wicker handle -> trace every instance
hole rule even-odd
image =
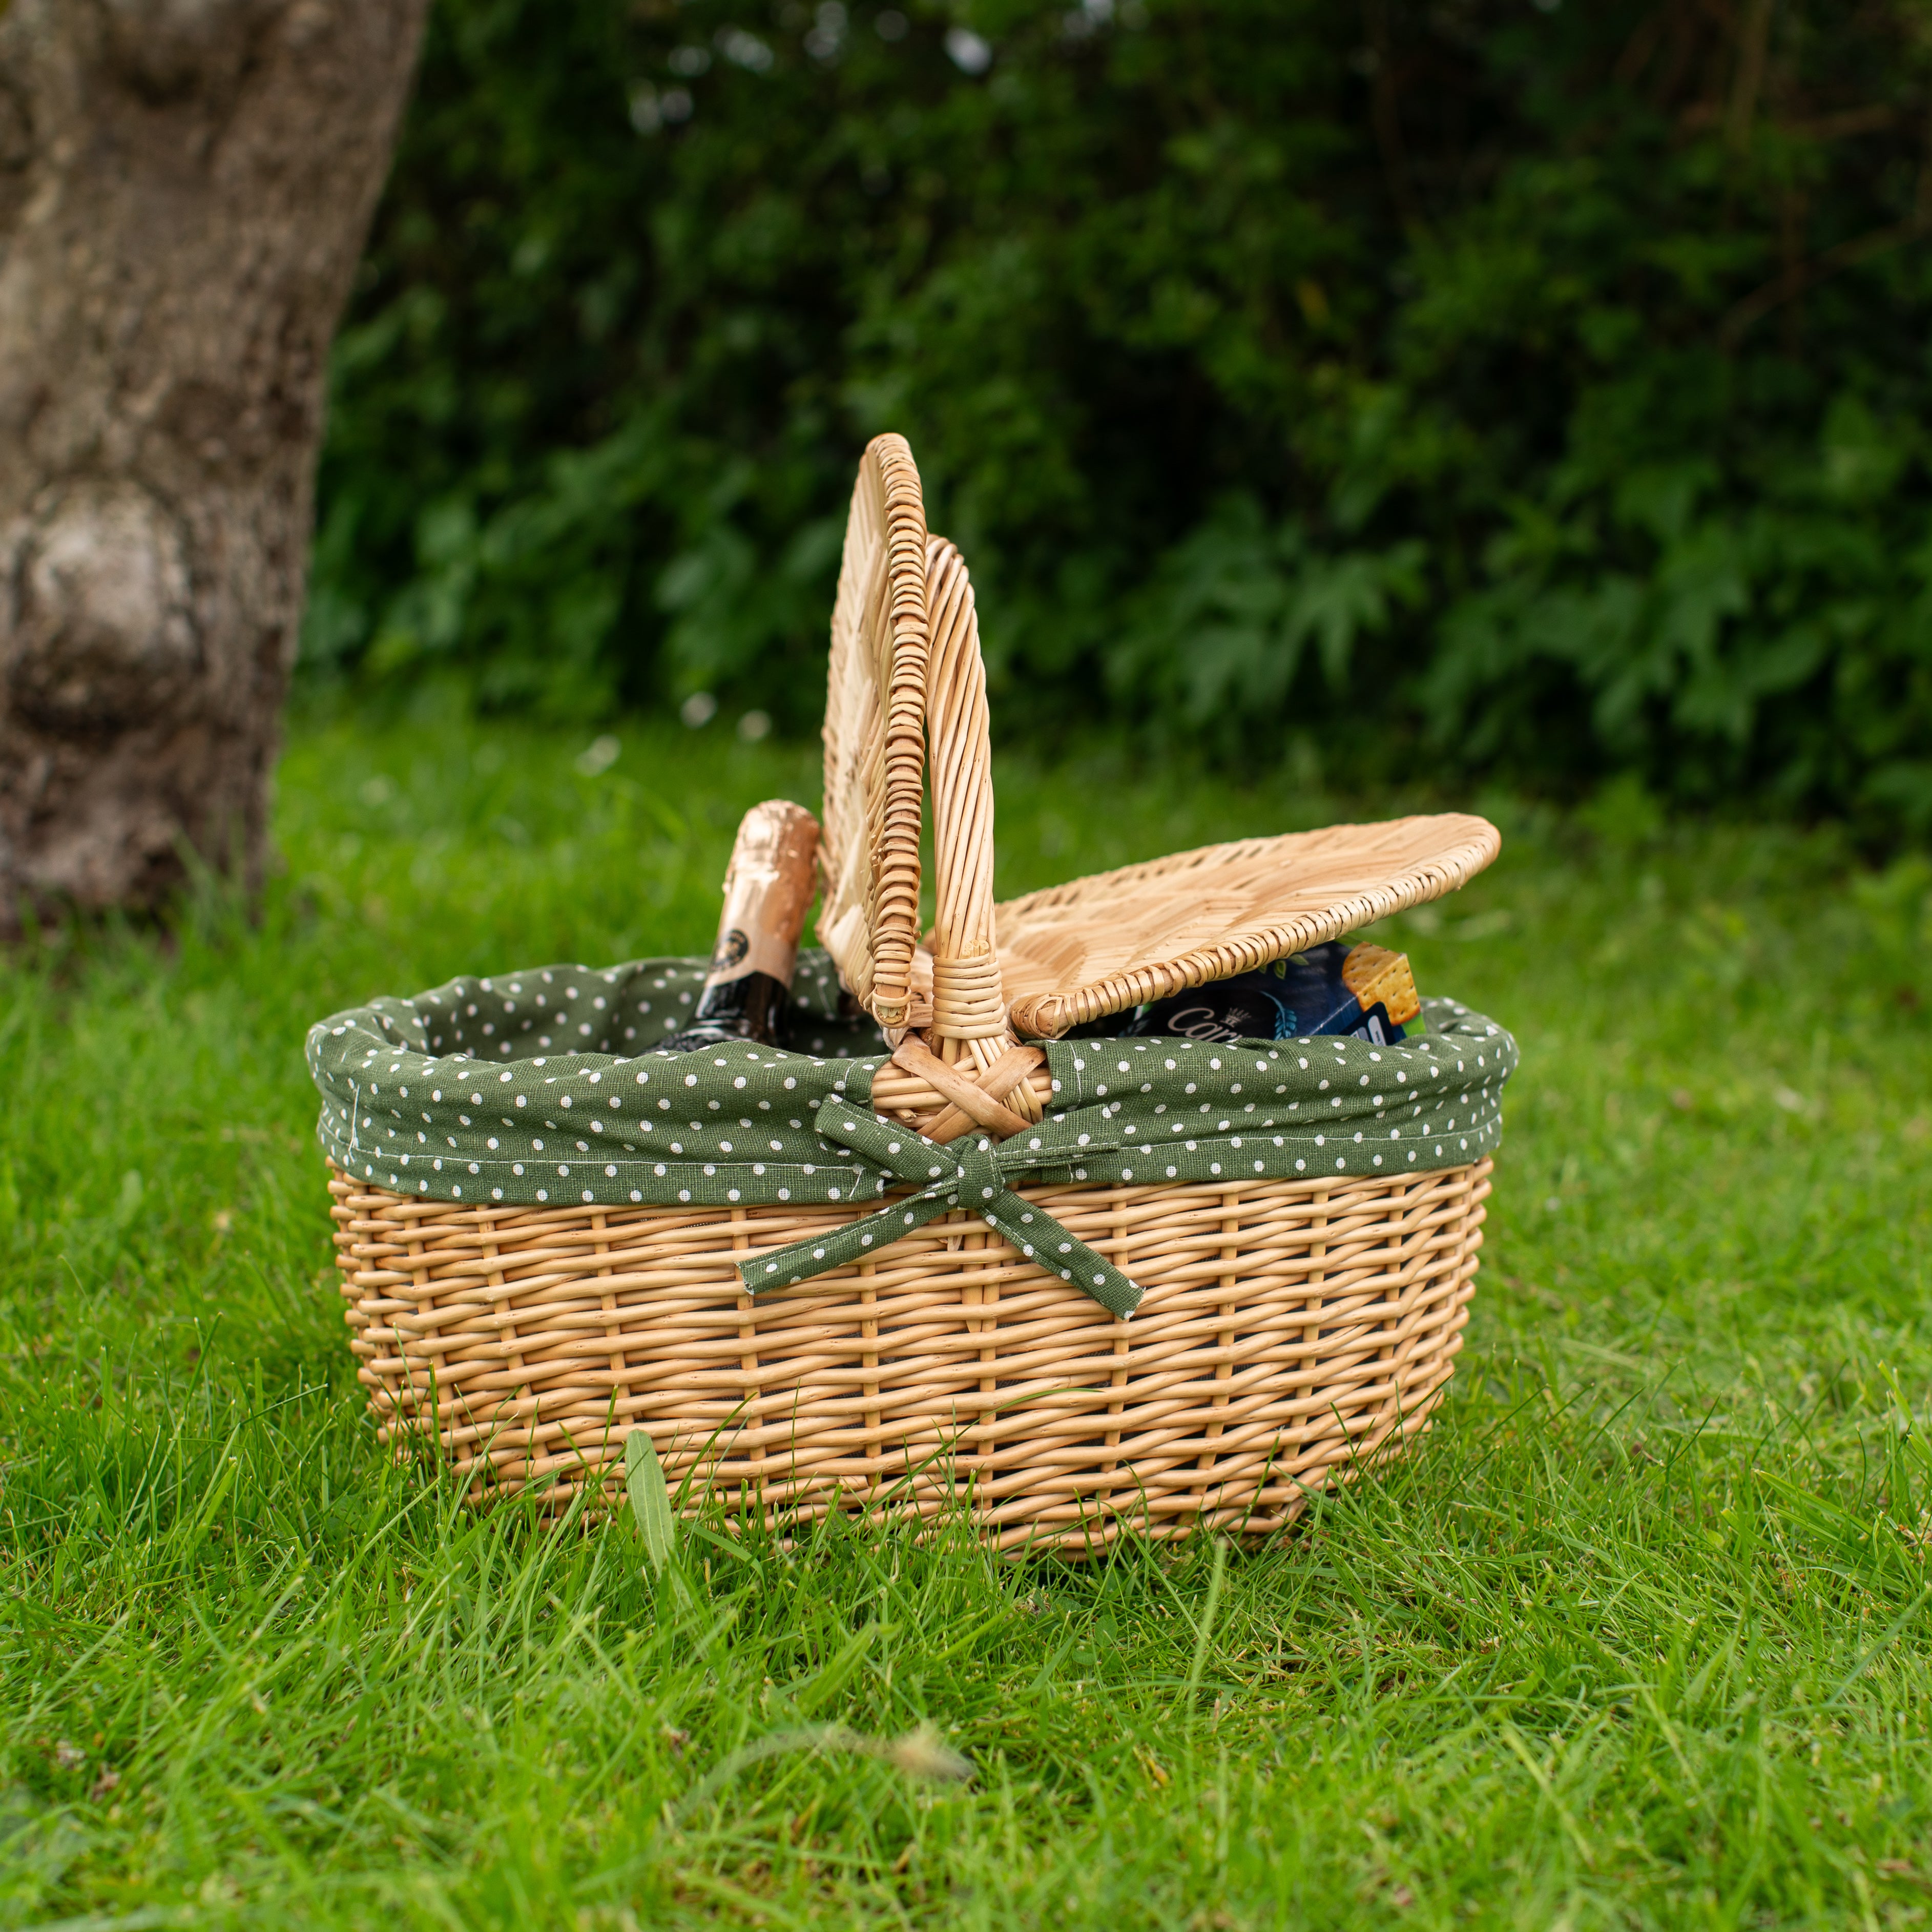
[[[928,650],[926,696],[935,871],[935,914],[932,941],[933,982],[929,1035],[949,1061],[971,1055],[982,1066],[990,1066],[1010,1040],[995,946],[994,909],[994,816],[987,700],[973,591],[960,552],[944,538],[932,537],[927,548]]]
[[[819,928],[847,983],[898,1046],[909,1039],[931,1054],[890,1064],[875,1082],[874,1103],[943,1136],[962,1126],[976,1110],[959,1105],[958,1080],[970,1079],[994,1109],[982,1126],[1040,1120],[1045,1076],[1037,1054],[1016,1056],[994,937],[994,806],[986,686],[971,582],[957,548],[927,532],[917,470],[903,437],[876,437],[859,466],[833,622],[826,727],[825,892]],[[930,778],[937,904],[929,950],[919,945],[922,792]],[[958,1076],[934,1077],[934,1064]]]
[[[876,880],[878,908],[874,944],[877,980],[882,1002],[904,1000],[916,940],[920,890],[918,853],[921,762],[918,738],[919,687],[925,668],[926,615],[912,572],[892,574],[890,620],[894,646],[893,669],[888,691],[885,744],[885,814],[879,844],[880,861]],[[914,559],[927,541],[916,470],[902,437],[883,436],[875,440],[890,550]]]
[[[1004,1136],[1042,1118],[1048,1078],[1042,1054],[1020,1046],[1009,1022],[996,946],[994,905],[994,814],[988,707],[974,594],[963,558],[951,542],[932,536],[926,552],[926,716],[934,836],[935,913],[930,946],[930,1003],[916,1003],[898,1051],[874,1082],[874,1105],[907,1118],[930,1136],[947,1140],[976,1124]]]

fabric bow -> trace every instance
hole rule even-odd
[[[749,1292],[788,1286],[878,1252],[910,1229],[958,1208],[970,1210],[1026,1257],[1078,1287],[1116,1316],[1127,1316],[1142,1300],[1142,1290],[1040,1208],[1012,1191],[1008,1176],[1070,1164],[1088,1154],[1118,1150],[1118,1136],[1106,1132],[1099,1109],[1076,1112],[1059,1121],[1040,1124],[1000,1143],[976,1133],[942,1145],[833,1095],[821,1102],[816,1114],[817,1132],[918,1190],[864,1219],[740,1263],[739,1273]]]

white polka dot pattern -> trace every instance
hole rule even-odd
[[[400,1192],[480,1204],[708,1204],[874,1202],[904,1184],[891,1166],[816,1131],[816,1108],[831,1096],[866,1107],[884,1046],[873,1025],[838,1017],[838,986],[823,952],[801,953],[790,1052],[749,1042],[671,1056],[649,1042],[682,1024],[706,968],[704,960],[655,958],[600,970],[566,964],[457,981],[410,999],[380,998],[312,1028],[307,1054],[323,1101],[317,1130],[326,1152],[350,1179]],[[1165,1039],[1071,1039],[1046,1044],[1053,1088],[1049,1126],[1091,1113],[1093,1130],[1037,1164],[1042,1181],[1184,1182],[1437,1171],[1483,1159],[1500,1142],[1502,1090],[1519,1058],[1508,1032],[1450,1000],[1424,1002],[1425,1035],[1392,1046],[1343,1038],[1227,1044]]]

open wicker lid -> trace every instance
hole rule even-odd
[[[1020,1033],[1040,1037],[1280,958],[1452,890],[1495,859],[1501,842],[1496,829],[1480,817],[1446,813],[1214,845],[1081,879],[997,906],[997,947],[1010,1016]]]
[[[1074,881],[994,906],[994,809],[985,686],[972,587],[957,549],[927,532],[916,470],[904,438],[887,434],[867,448],[854,492],[832,628],[826,724],[823,855],[826,886],[818,928],[847,986],[887,1029],[922,1031],[950,1063],[964,1057],[990,1070],[1016,1033],[1037,1038],[1280,958],[1454,890],[1497,856],[1500,835],[1484,819],[1462,813],[1424,816],[1216,845]],[[918,933],[922,792],[928,769],[933,803],[937,919],[922,946]]]
[[[823,896],[817,928],[845,985],[884,1024],[904,1023],[918,929],[926,722],[927,534],[917,473],[902,436],[878,436],[864,452],[852,498],[833,617],[824,740]]]

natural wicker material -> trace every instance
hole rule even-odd
[[[825,728],[824,862],[827,886],[818,929],[844,981],[893,1036],[908,1027],[926,1035],[940,1058],[990,1068],[1017,1032],[1036,1039],[1283,957],[1455,890],[1496,858],[1501,840],[1492,825],[1469,814],[1433,814],[1216,845],[1115,870],[993,905],[994,811],[988,714],[974,594],[959,552],[926,530],[916,468],[904,438],[887,434],[868,447],[855,487],[834,618]],[[922,736],[929,736],[937,896],[934,927],[916,953]]]
[[[916,472],[903,437],[878,437],[863,456],[851,504],[833,618],[824,735],[824,895],[818,930],[846,985],[884,1025],[904,1024],[918,920],[927,643],[926,530]]]
[[[998,956],[1013,1021],[1021,1032],[1036,1037],[1057,1037],[1069,1028],[1284,957],[1452,890],[1494,860],[1501,842],[1494,827],[1479,817],[1450,813],[1228,843],[1096,874],[1001,904],[997,909]]]
[[[963,1492],[1000,1547],[1088,1547],[1130,1528],[1168,1538],[1204,1523],[1264,1533],[1291,1520],[1311,1492],[1424,1429],[1460,1347],[1490,1185],[1488,1161],[1410,1178],[1187,1186],[1029,1186],[1021,1190],[1148,1288],[1142,1312],[1120,1322],[962,1214],[929,1223],[872,1260],[754,1303],[737,1285],[736,1262],[849,1217],[842,1208],[668,1210],[486,1208],[405,1198],[332,1178],[338,1256],[360,1371],[390,1442],[434,1432],[478,1497],[548,1478],[551,1507],[564,1508],[586,1470],[621,1480],[623,1431],[646,1426],[672,1480],[774,1521],[808,1520],[836,1508],[932,1515]]]
[[[335,1174],[337,1249],[362,1376],[390,1442],[434,1437],[480,1497],[541,1480],[560,1508],[584,1478],[622,1470],[622,1433],[644,1426],[674,1477],[777,1521],[842,1509],[934,1512],[962,1488],[1001,1546],[1087,1547],[1133,1527],[1166,1538],[1205,1522],[1267,1532],[1292,1519],[1312,1488],[1400,1445],[1423,1426],[1451,1370],[1473,1285],[1490,1162],[1384,1178],[1023,1185],[1018,1190],[1146,1292],[1131,1322],[1028,1261],[979,1220],[958,1213],[924,1223],[866,1259],[754,1299],[740,1285],[740,1263],[853,1221],[876,1205],[486,1206],[397,1194]],[[1494,855],[1497,836],[1482,820],[1451,816],[1217,847],[993,906],[994,812],[984,680],[971,588],[957,550],[928,532],[910,449],[890,436],[868,448],[855,489],[835,616],[827,703],[820,938],[895,1048],[870,1084],[871,1106],[941,1142],[975,1130],[1004,1137],[1040,1120],[1055,1094],[1037,1036],[1294,950],[1453,888]],[[919,945],[922,791],[933,791],[936,922]]]

